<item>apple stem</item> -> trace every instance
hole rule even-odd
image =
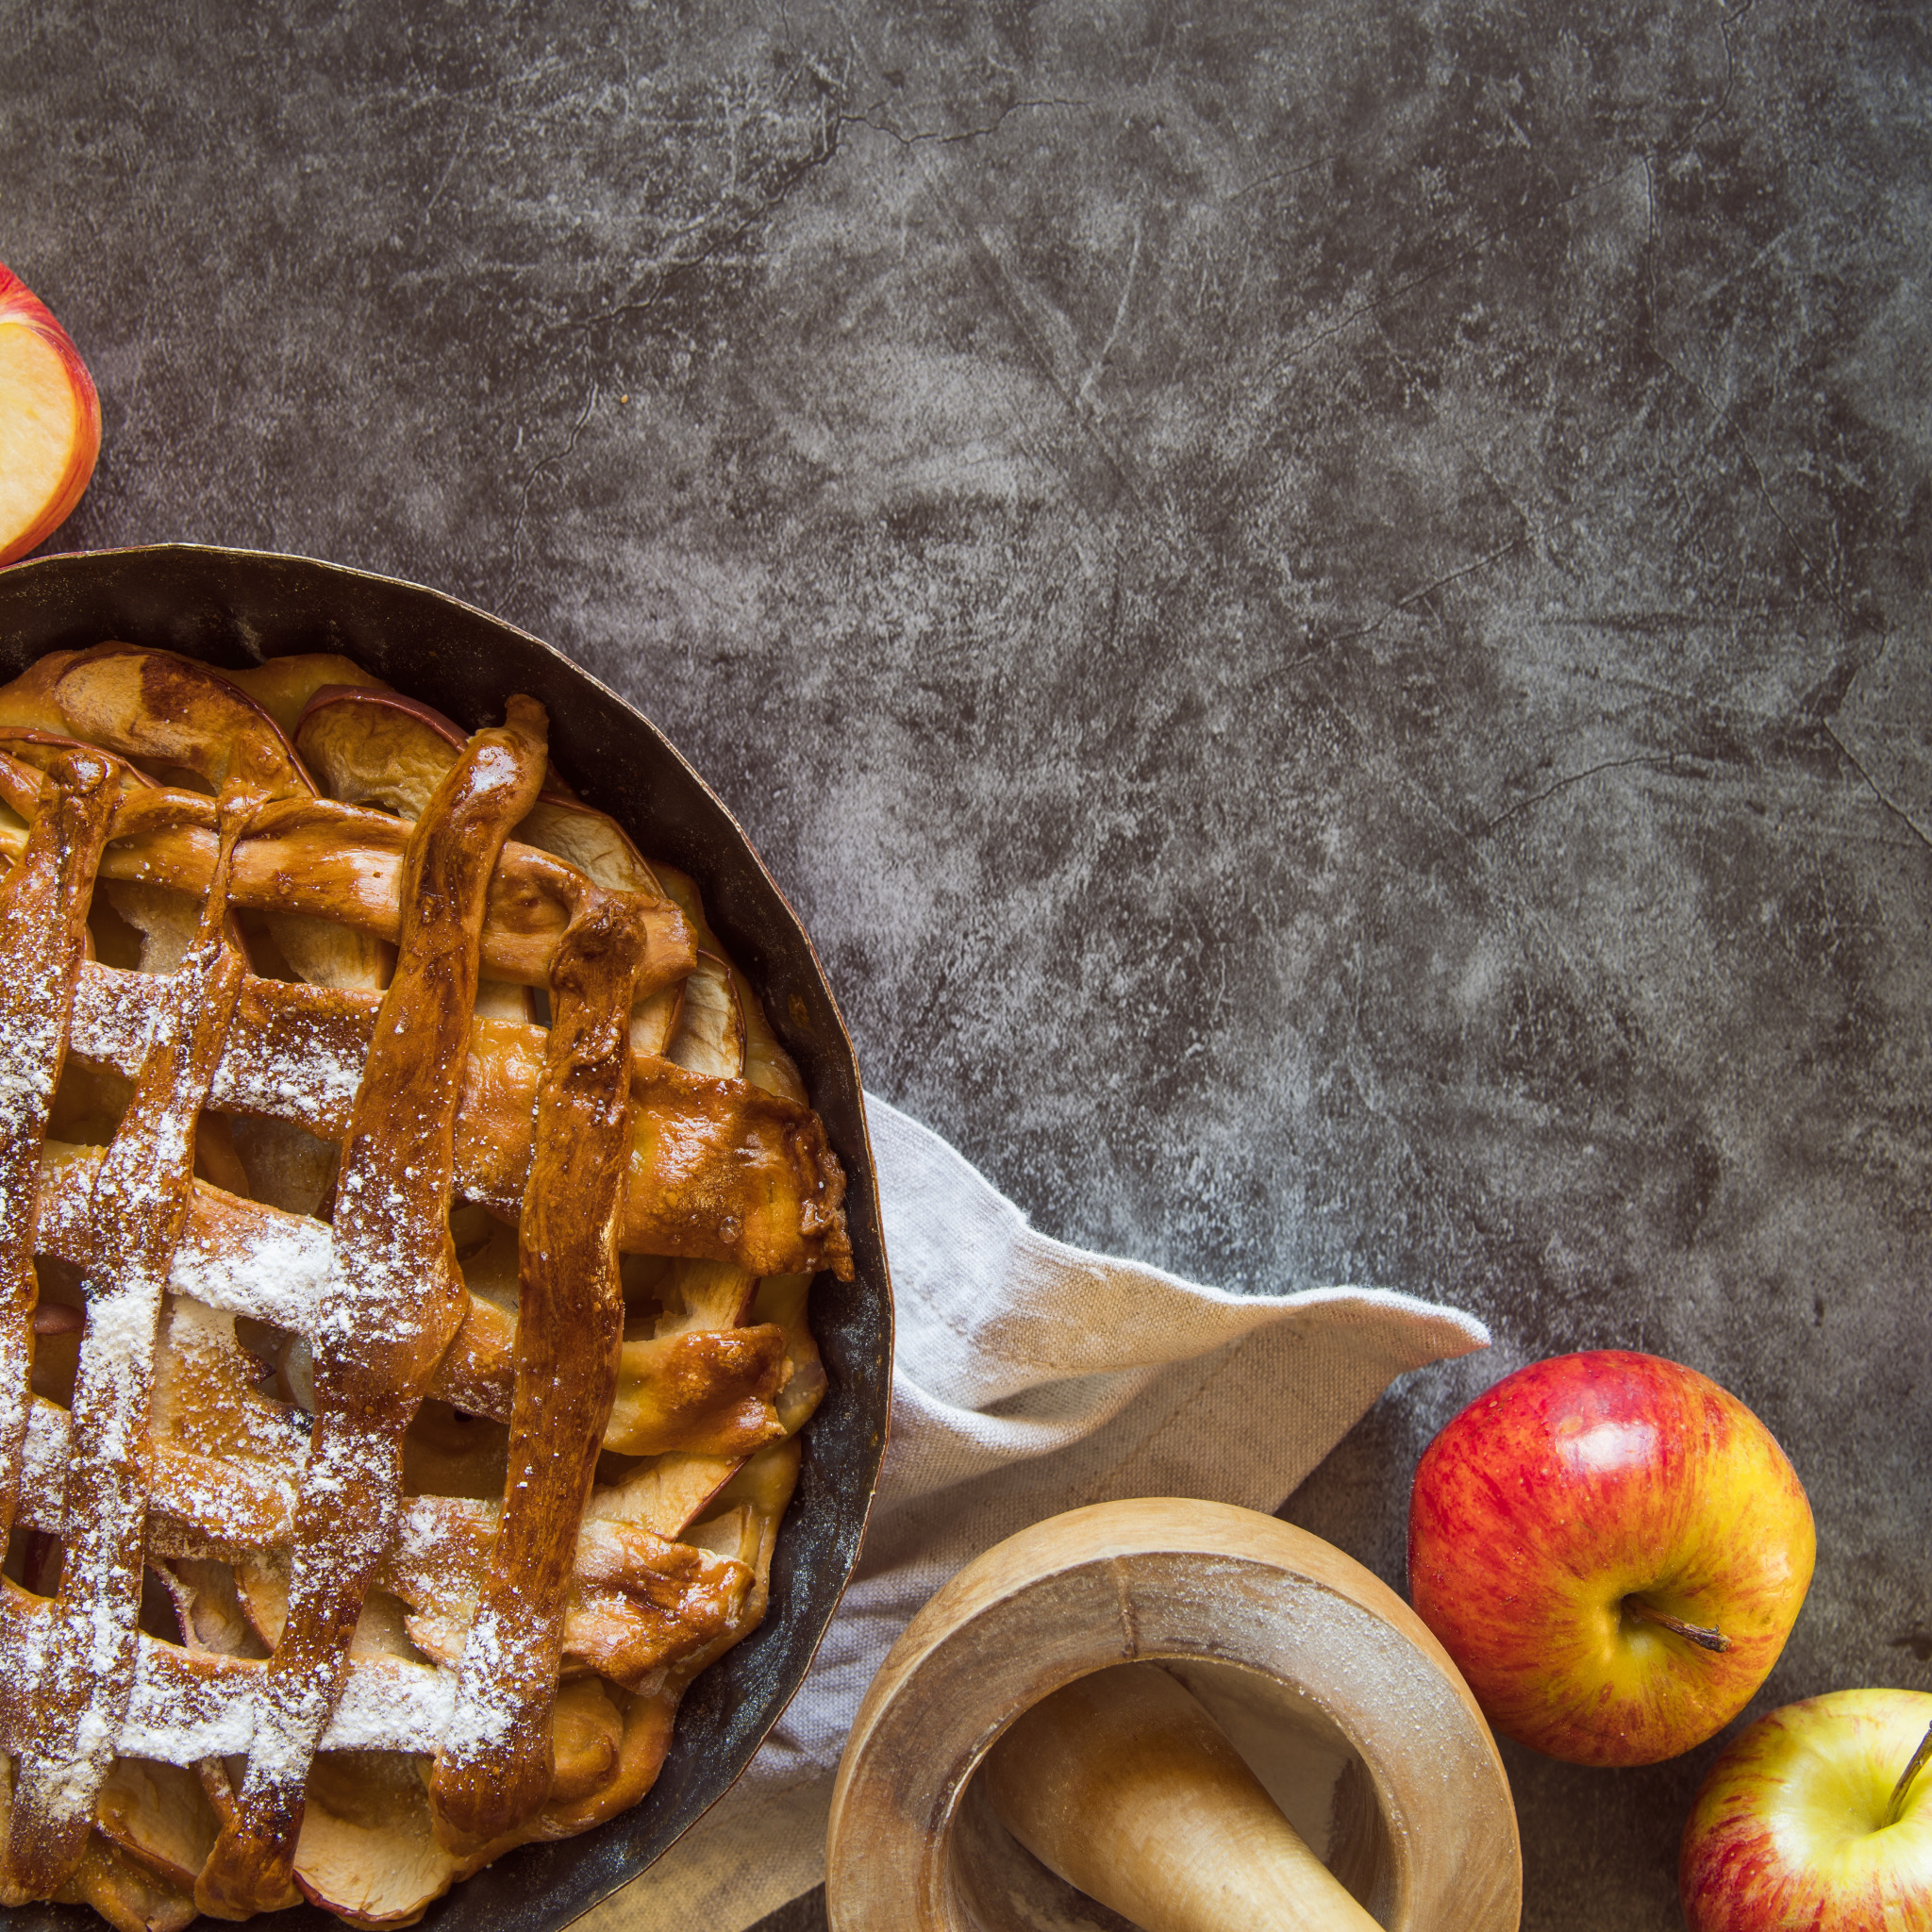
[[[1637,1598],[1624,1599],[1624,1609],[1636,1616],[1668,1630],[1710,1652],[1724,1653],[1731,1647],[1731,1641],[1717,1628],[1694,1625],[1661,1611]]]
[[[1883,1822],[1886,1826],[1896,1824],[1902,1815],[1906,1798],[1916,1775],[1932,1755],[1932,1726],[1925,1733],[1893,1790]]]

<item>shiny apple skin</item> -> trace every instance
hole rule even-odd
[[[58,357],[74,403],[75,416],[72,439],[59,475],[48,478],[44,502],[25,527],[9,536],[0,532],[0,567],[24,556],[52,534],[75,508],[92,476],[101,441],[101,414],[96,388],[77,348],[50,310],[4,263],[0,261],[0,325],[22,325],[40,337]]]
[[[1711,1737],[1742,1708],[1773,1667],[1802,1606],[1816,1557],[1812,1516],[1802,1484],[1773,1436],[1741,1402],[1700,1374],[1654,1356],[1601,1350],[1536,1361],[1502,1380],[1452,1419],[1423,1455],[1410,1497],[1409,1581],[1412,1604],[1454,1657],[1495,1728],[1558,1759],[1591,1765],[1637,1765],[1674,1757]],[[1731,1647],[1719,1655],[1631,1616],[1624,1607],[1630,1597],[1690,1624],[1720,1629]]]
[[[1932,1693],[1867,1689],[1838,1691],[1783,1707],[1749,1726],[1713,1764],[1692,1807],[1680,1855],[1680,1898],[1691,1932],[1932,1932],[1932,1766],[1915,1779],[1896,1824],[1881,1824],[1894,1786],[1932,1722]]]

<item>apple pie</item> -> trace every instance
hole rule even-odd
[[[759,1622],[805,1425],[826,1384],[806,1314],[814,1274],[852,1277],[841,1168],[751,986],[720,946],[690,878],[652,863],[549,767],[542,708],[513,696],[502,724],[471,734],[338,657],[289,657],[240,673],[112,641],[42,658],[0,694],[0,1901],[85,1900],[119,1927],[175,1927],[313,1901],[354,1925],[407,1925],[453,1883],[516,1844],[576,1834],[639,1802],[659,1771],[685,1687]]]

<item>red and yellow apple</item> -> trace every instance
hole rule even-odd
[[[1799,1925],[1810,1932],[1932,1932],[1932,1771],[1916,1758],[1932,1730],[1932,1693],[1865,1688],[1838,1691],[1782,1707],[1749,1726],[1716,1760],[1698,1793],[1681,1845],[1680,1897],[1690,1932],[1777,1932]]]
[[[74,343],[48,309],[0,262],[0,566],[25,555],[50,535],[73,510],[92,476],[100,444],[100,411],[95,387]]]
[[[1451,1421],[1424,1453],[1411,1492],[1408,1580],[1413,1606],[1452,1655],[1496,1729],[1552,1757],[1597,1766],[1646,1763],[1675,1756],[1711,1737],[1740,1711],[1770,1672],[1800,1610],[1812,1574],[1816,1535],[1800,1479],[1770,1433],[1741,1402],[1695,1371],[1645,1354],[1603,1350],[1545,1359],[1507,1376]]]

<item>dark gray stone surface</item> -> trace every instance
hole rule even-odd
[[[1932,31],[1909,5],[1521,4],[627,6],[137,8],[46,0],[0,9],[0,255],[66,320],[100,378],[108,434],[97,481],[58,547],[191,538],[313,554],[436,583],[527,625],[642,702],[737,809],[820,940],[874,1086],[948,1135],[1053,1232],[1238,1288],[1362,1279],[1457,1301],[1495,1325],[1493,1352],[1391,1392],[1288,1508],[1399,1583],[1404,1492],[1421,1445],[1476,1387],[1537,1354],[1622,1342],[1686,1359],[1743,1394],[1790,1448],[1819,1511],[1820,1571],[1798,1633],[1758,1704],[1868,1681],[1932,1687],[1926,1299],[1932,1161]],[[1529,1927],[1613,1932],[1673,1923],[1675,1837],[1709,1750],[1647,1772],[1583,1773],[1509,1752],[1525,1836]]]

